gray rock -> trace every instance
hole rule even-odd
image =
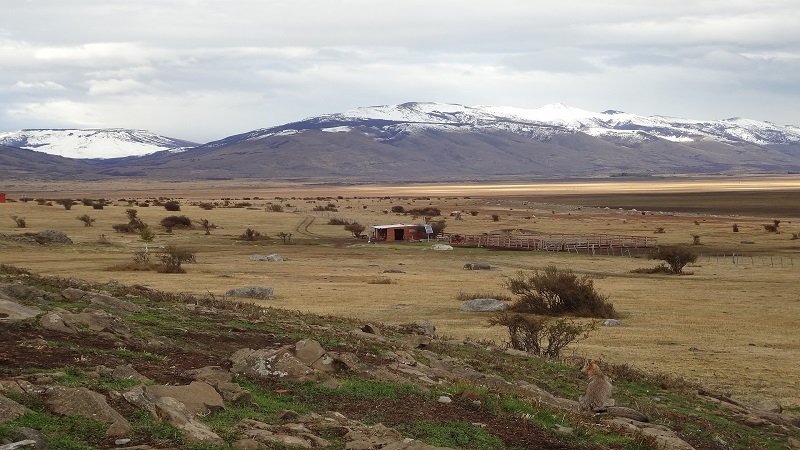
[[[431,248],[432,250],[441,251],[450,251],[454,249],[453,246],[446,244],[433,244]]]
[[[323,356],[326,352],[324,348],[317,341],[309,339],[305,339],[298,341],[295,345],[295,349],[294,354],[299,360],[308,365],[312,365]]]
[[[491,298],[477,298],[464,302],[461,306],[461,311],[470,312],[489,312],[506,310],[508,306],[506,302]]]
[[[232,363],[231,372],[257,377],[285,379],[291,381],[302,381],[314,378],[315,371],[294,356],[291,351],[294,346],[288,345],[278,349],[261,349],[257,350],[247,349],[240,349],[229,358]]]
[[[26,407],[4,396],[0,395],[0,423],[8,422],[30,411]]]
[[[262,286],[250,286],[246,287],[241,287],[228,290],[225,294],[228,297],[242,297],[266,300],[270,300],[274,299],[274,291],[272,287]]]
[[[187,440],[194,443],[206,443],[214,445],[223,445],[224,441],[206,425],[196,419],[192,413],[188,411],[183,403],[171,397],[163,397],[155,403],[156,416],[173,426],[179,429]]]
[[[128,365],[124,365],[118,366],[111,371],[110,375],[113,379],[118,380],[133,380],[138,381],[142,383],[146,383],[151,381],[150,379],[136,371],[130,364]]]
[[[166,397],[170,397],[175,399],[184,404],[186,410],[190,413],[196,415],[205,415],[212,411],[217,411],[224,410],[224,401],[220,394],[208,383],[201,381],[194,381],[188,385],[178,386],[144,386],[145,395],[155,400],[156,404],[160,400]]]
[[[54,243],[59,244],[71,244],[74,242],[69,238],[67,237],[65,233],[59,231],[53,230],[47,230],[36,233],[33,237],[38,244],[43,245]]]
[[[0,323],[24,320],[35,317],[43,312],[43,311],[35,307],[23,305],[0,293]]]
[[[250,256],[250,260],[255,261],[268,261],[273,262],[280,261],[284,261],[284,258],[280,255],[276,253],[272,253],[274,254],[264,255],[252,255]]]
[[[491,265],[487,263],[477,262],[473,263],[467,263],[462,267],[466,270],[491,270]]]
[[[621,326],[622,322],[618,320],[614,319],[604,319],[602,323],[603,326],[613,327],[616,326]]]
[[[132,428],[125,418],[108,404],[104,396],[85,388],[49,387],[44,394],[44,401],[52,412],[61,415],[87,417],[111,425],[108,436],[120,436],[129,433]]]

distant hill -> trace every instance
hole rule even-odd
[[[82,177],[138,177],[169,180],[250,178],[257,179],[341,179],[365,181],[448,180],[522,177],[575,177],[637,175],[723,173],[775,173],[800,172],[800,128],[738,118],[712,121],[703,121],[653,116],[639,116],[612,110],[596,113],[556,104],[534,109],[487,106],[472,107],[437,103],[407,103],[399,105],[368,107],[310,118],[298,122],[252,131],[191,148],[178,147],[141,156],[90,161]]]

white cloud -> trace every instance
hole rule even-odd
[[[0,36],[0,129],[52,122],[54,126],[114,126],[143,128],[192,140],[215,140],[227,135],[360,106],[411,101],[430,101],[536,107],[557,101],[590,110],[621,109],[640,114],[660,114],[707,119],[736,116],[800,125],[800,80],[794,75],[800,72],[800,10],[794,0],[680,0],[645,2],[638,0],[568,0],[548,4],[519,0],[490,3],[473,0],[409,1],[398,4],[356,0],[331,1],[311,0],[262,2],[255,0],[122,0],[111,2],[96,0],[39,0],[18,3],[5,11]]]

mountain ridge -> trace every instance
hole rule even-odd
[[[358,181],[462,179],[480,177],[589,177],[631,173],[645,174],[772,173],[800,172],[800,128],[741,118],[701,121],[661,116],[641,116],[610,109],[599,113],[557,104],[531,109],[497,106],[468,106],[444,103],[410,102],[401,104],[363,107],[337,113],[325,114],[290,123],[250,131],[192,147],[179,146],[187,141],[147,136],[139,140],[163,146],[159,150],[131,157],[85,160],[88,173],[96,177],[138,177],[158,179],[288,179],[345,178]],[[0,144],[7,144],[0,132]]]

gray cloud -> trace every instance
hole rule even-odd
[[[112,2],[97,0],[28,0],[6,10],[0,32],[0,131],[34,127],[105,126],[136,127],[191,140],[206,141],[237,133],[360,106],[413,101],[437,101],[468,104],[500,104],[532,108],[558,101],[589,110],[619,109],[641,114],[659,114],[710,119],[737,116],[800,125],[800,81],[794,75],[800,70],[800,10],[793,0],[762,2],[738,0],[609,1],[569,0],[552,4],[514,0],[490,4],[473,0],[425,2],[414,0],[392,5],[359,0],[332,1],[310,0],[261,2],[256,0],[123,0]]]

